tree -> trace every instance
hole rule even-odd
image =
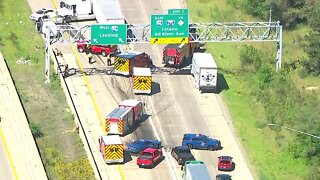
[[[308,40],[308,45],[305,49],[305,50],[308,55],[309,59],[305,62],[304,63],[304,67],[307,72],[308,73],[315,76],[319,76],[320,74],[320,50],[319,52],[320,46],[320,7],[316,5],[311,11],[308,16],[308,21],[311,28],[311,32],[306,37],[307,42]]]

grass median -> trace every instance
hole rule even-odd
[[[0,3],[0,49],[6,60],[13,78],[28,119],[38,147],[49,179],[94,179],[94,175],[75,126],[74,120],[66,101],[65,95],[61,89],[59,79],[51,74],[51,84],[45,84],[44,72],[45,62],[45,46],[42,37],[36,32],[35,25],[29,18],[31,12],[28,4],[26,0],[18,0],[14,1],[8,0],[2,0]]]

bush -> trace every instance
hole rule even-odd
[[[41,130],[39,125],[36,124],[31,122],[29,125],[29,127],[34,138],[40,138],[44,136],[44,134]]]
[[[245,70],[249,70],[251,69],[254,71],[256,71],[260,69],[262,61],[262,56],[260,52],[255,48],[252,46],[244,45],[244,49],[243,47],[240,52],[240,56],[241,68]]]

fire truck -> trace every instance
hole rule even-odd
[[[152,88],[152,80],[151,69],[149,68],[144,68],[134,67],[133,70],[132,80],[133,84],[133,92],[136,94],[151,94]]]
[[[138,100],[132,99],[128,99],[130,100],[123,100],[119,105],[119,107],[128,108],[132,107],[133,111],[133,115],[135,119],[140,119],[141,115],[142,117],[143,111],[143,102]]]
[[[135,50],[131,50],[123,53],[117,54],[114,57],[114,73],[123,75],[127,76],[129,75],[131,76],[133,72],[133,67],[151,67],[152,65],[152,60],[151,60],[149,55],[144,52],[134,51]]]
[[[104,135],[100,137],[99,140],[100,151],[102,155],[105,162],[108,163],[120,163],[124,162],[124,148],[123,143],[119,135]]]
[[[200,48],[200,44],[196,42],[192,43],[191,42],[187,44],[170,44],[164,47],[163,52],[163,59],[162,63],[166,65],[167,66],[180,66],[185,60],[190,58],[195,51]]]
[[[124,135],[137,123],[138,123],[143,113],[143,106],[141,101],[135,100],[126,100],[121,103],[120,103],[119,107],[114,109],[111,113],[106,116],[105,123],[106,133],[109,134],[113,134]]]

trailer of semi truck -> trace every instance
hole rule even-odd
[[[217,75],[218,69],[217,65],[215,62],[213,56],[209,53],[195,53],[193,54],[191,72],[195,79],[196,87],[201,91],[207,90],[211,91],[215,91],[217,88],[217,79],[218,73]]]
[[[93,4],[93,8],[96,19],[100,24],[125,24],[125,19],[123,15],[122,14],[120,6],[117,0],[92,0]]]

